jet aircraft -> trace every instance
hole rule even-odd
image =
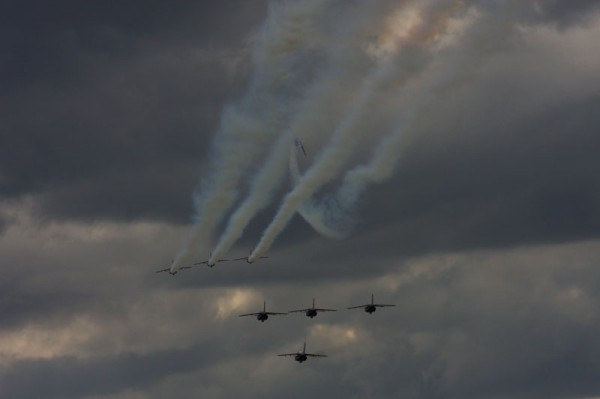
[[[232,259],[235,260],[246,260],[246,262],[250,264],[254,263],[254,261],[250,261],[249,258],[250,257],[241,257],[243,258]],[[268,258],[268,256],[261,256],[256,259],[264,259]]]
[[[306,158],[307,154],[303,145],[300,139],[296,138],[294,141],[295,144],[297,148],[299,148],[302,152],[305,158]]]
[[[172,271],[171,270],[174,260],[172,260],[172,261],[168,268],[162,269],[155,272],[155,273],[159,273],[168,272],[169,274],[173,276],[176,275],[179,270],[180,270],[189,269],[193,267],[194,266],[183,266],[178,269],[178,270]]]
[[[348,309],[364,308],[364,311],[370,314],[371,314],[376,311],[377,306],[378,307],[391,307],[396,305],[390,304],[375,304],[374,301],[374,296],[372,293],[372,300],[370,304],[360,305],[347,308]]]
[[[314,354],[306,353],[306,344],[305,342],[302,351],[295,353],[291,353],[279,354],[276,356],[294,356],[294,360],[299,361],[297,362],[301,363],[305,361],[310,357],[327,357],[327,355],[319,354]]]
[[[302,309],[289,311],[289,313],[303,312],[305,313],[307,317],[311,318],[311,319],[317,316],[318,312],[335,311],[337,310],[333,309],[317,308],[315,306],[315,300],[313,297],[313,303],[311,308]]]
[[[287,313],[271,312],[267,312],[266,309],[266,300],[263,305],[263,311],[255,313],[252,313],[239,315],[239,317],[250,316],[256,316],[257,320],[261,321],[262,322],[266,321],[269,317],[271,315],[287,315]]]

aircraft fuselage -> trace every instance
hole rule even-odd
[[[261,321],[262,322],[266,321],[268,319],[268,315],[265,313],[259,313],[257,316],[257,320]]]
[[[370,314],[371,314],[376,311],[376,306],[372,305],[366,305],[364,311]]]
[[[307,360],[307,356],[305,354],[299,353],[295,355],[294,359],[299,362],[301,363]]]
[[[317,317],[317,311],[314,309],[308,309],[305,314],[306,314],[307,317],[314,318],[316,315]]]

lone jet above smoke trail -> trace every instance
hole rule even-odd
[[[307,155],[305,149],[300,139],[296,138],[294,141],[295,145],[303,152],[305,158]]]
[[[294,360],[299,361],[297,362],[301,363],[305,361],[310,357],[327,357],[327,355],[319,354],[314,354],[306,353],[306,344],[305,342],[302,351],[300,351],[296,353],[291,353],[279,354],[276,356],[294,356]]]

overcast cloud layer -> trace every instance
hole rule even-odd
[[[177,4],[131,0],[110,6],[82,2],[4,1],[0,7],[0,48],[5,60],[0,66],[0,268],[0,398],[121,399],[343,396],[353,398],[600,398],[600,272],[596,266],[600,255],[600,135],[600,52],[600,9],[597,1],[335,1],[242,1]],[[226,257],[248,256],[294,185],[287,174],[289,147],[275,139],[301,137],[308,157],[299,156],[301,174],[310,172],[333,137],[356,120],[355,150],[340,162],[340,170],[309,196],[328,213],[348,171],[369,163],[381,139],[402,131],[390,175],[367,184],[350,208],[322,220],[344,230],[344,240],[323,238],[300,217],[294,217],[268,250],[269,259],[184,270],[173,277],[153,272],[168,266],[202,217],[199,200],[226,156],[218,151],[228,117],[223,109],[252,111],[268,93],[278,103],[274,135],[252,154],[234,186],[238,195],[197,256],[205,261],[236,207],[249,196],[254,179],[270,152],[284,147],[286,156],[274,160],[286,173],[275,175],[269,196]],[[339,309],[310,319],[301,314],[274,317],[263,323],[236,315],[261,310],[264,299],[272,312],[308,307],[314,297],[322,307]],[[306,340],[309,350],[330,355],[301,364],[275,354],[297,351]],[[295,50],[278,59],[289,73],[276,75],[267,50],[284,41]],[[373,292],[377,301],[397,304],[372,314],[344,308],[368,302]],[[364,93],[370,79],[380,79],[384,67],[389,78],[371,98]],[[429,19],[419,21],[411,13],[420,6]],[[260,123],[264,114],[248,112]],[[405,32],[397,27],[416,24]]]

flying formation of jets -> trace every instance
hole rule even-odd
[[[319,312],[333,312],[337,309],[321,308],[315,307],[315,300],[313,297],[312,307],[303,309],[292,310],[288,312],[268,312],[266,309],[266,301],[263,302],[263,310],[258,312],[238,315],[239,317],[254,316],[261,322],[266,321],[270,316],[281,315],[286,315],[289,313],[305,313],[306,317],[312,318],[316,317]],[[167,272],[173,276],[177,274],[179,270],[183,270],[190,269],[196,266],[205,265],[211,268],[221,262],[232,262],[244,260],[248,263],[252,263],[248,257],[242,257],[230,259],[221,259],[211,262],[210,258],[207,260],[195,263],[191,265],[182,266],[173,271],[174,259],[167,268],[158,270],[154,273],[160,273]],[[294,353],[286,353],[276,355],[282,357],[293,356],[295,361],[302,363],[306,361],[309,357],[327,357],[327,355],[319,354],[306,353],[306,343],[305,341],[302,350]],[[378,307],[391,307],[396,305],[390,304],[378,304],[374,303],[374,295],[371,294],[371,304],[353,306],[346,309],[352,309],[363,308],[365,312],[371,314],[376,311]],[[295,146],[302,152],[305,158],[307,156],[306,151],[301,141],[297,137],[294,141]],[[260,256],[259,259],[269,258],[267,256]]]
[[[315,307],[315,300],[313,297],[312,307],[304,309],[293,310],[286,313],[274,312],[266,312],[266,301],[263,302],[263,310],[259,312],[243,314],[239,315],[239,317],[250,316],[256,316],[257,320],[263,322],[267,320],[270,315],[285,315],[289,313],[298,313],[303,312],[308,317],[312,319],[320,312],[335,311],[337,309],[319,308]],[[306,342],[301,352],[280,354],[277,356],[294,356],[295,360],[301,363],[307,360],[308,357],[326,357],[326,355],[306,353]],[[393,304],[380,304],[374,303],[374,293],[371,296],[371,303],[367,304],[349,307],[346,309],[351,309],[364,308],[365,312],[372,314],[379,307],[393,307]]]
[[[211,263],[210,260],[211,259],[200,262],[194,263],[192,265],[184,266],[179,267],[178,270],[172,270],[172,268],[174,261],[172,261],[168,268],[162,269],[155,271],[155,273],[160,273],[167,272],[173,276],[177,274],[180,270],[190,269],[196,266],[201,265],[205,265],[211,268],[217,264],[215,263],[237,261],[244,260],[249,263],[253,263],[248,260],[248,257],[240,257],[242,258],[226,259],[220,259],[215,262]],[[258,259],[264,259],[268,258],[268,256],[262,256]]]

